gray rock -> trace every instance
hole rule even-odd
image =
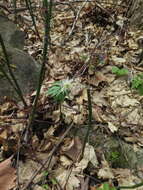
[[[18,30],[17,26],[11,21],[6,17],[2,16],[0,16],[0,34],[1,34],[4,41],[4,42],[10,46],[15,47],[13,48],[23,49],[24,45],[25,33],[22,31]]]
[[[24,95],[28,93],[32,92],[33,88],[34,90],[37,84],[37,80],[39,73],[40,66],[35,62],[33,58],[26,53],[21,50],[13,48],[14,49],[8,48],[7,47],[7,52],[8,52],[11,63],[12,66],[11,66],[13,73],[14,73],[20,87]],[[13,90],[13,88],[9,83],[5,77],[4,77],[0,79],[0,97],[7,96],[10,98],[18,99],[17,93]],[[7,67],[5,65],[4,69],[7,71]]]
[[[4,17],[0,16],[0,33],[2,36],[5,44],[9,58],[12,70],[14,73],[20,87],[24,95],[30,93],[35,89],[37,85],[40,68],[40,65],[28,54],[22,50],[24,46],[24,32],[21,31],[17,29],[16,25],[11,21]],[[19,101],[17,94],[9,83],[5,77],[0,77],[0,101],[1,103],[3,99],[5,95],[6,96],[17,101]],[[0,64],[4,58],[1,47],[0,45]],[[5,63],[3,67],[8,74],[9,74],[6,64],[5,66]]]

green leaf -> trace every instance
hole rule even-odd
[[[116,190],[116,188],[115,187],[111,187],[108,183],[104,183],[102,188],[98,188],[97,190]]]
[[[127,75],[129,71],[127,69],[123,68],[121,69],[115,66],[113,67],[112,68],[112,73],[117,75],[118,76],[123,76]]]
[[[44,171],[43,174],[44,177],[48,176],[49,172],[48,171]]]
[[[130,86],[134,89],[138,89],[140,85],[142,85],[143,84],[143,80],[141,79],[139,75],[137,76],[135,76],[132,81],[132,86]]]
[[[48,184],[44,184],[43,186],[42,184],[42,188],[46,189],[46,190],[50,189],[49,188]]]
[[[113,66],[112,69],[112,73],[116,74],[119,70],[119,68],[115,66]]]
[[[123,76],[128,74],[128,70],[123,68],[124,69],[120,69],[120,71],[118,73],[119,76]]]
[[[56,101],[60,103],[60,102],[64,101],[65,97],[69,94],[72,82],[72,80],[67,80],[69,79],[65,80],[64,80],[53,83],[54,84],[50,87],[49,88],[46,94],[50,96]]]
[[[56,179],[51,179],[52,184],[54,185],[58,184],[57,183]]]

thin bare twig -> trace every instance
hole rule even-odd
[[[92,108],[91,97],[90,90],[88,87],[87,91],[88,103],[88,113],[89,111],[88,116],[88,128],[84,139],[82,151],[81,157],[83,157],[83,155],[85,147],[86,144],[88,139],[90,130],[91,130],[92,124]]]
[[[77,22],[79,18],[80,14],[82,10],[86,4],[88,0],[85,0],[85,1],[79,9],[74,20],[72,27],[68,35],[68,38],[62,42],[62,45],[66,44],[64,43],[67,42],[73,33],[74,30]]]
[[[15,24],[17,21],[17,11],[16,13],[17,5],[17,0],[13,0],[14,12],[14,16]]]
[[[82,10],[86,4],[88,0],[86,0],[83,4],[78,11],[75,19],[70,32],[69,33],[69,38],[73,33],[74,29],[78,19]]]
[[[20,185],[19,178],[19,163],[20,149],[20,141],[18,141],[18,149],[16,161],[16,165],[17,177],[17,187],[19,190]]]

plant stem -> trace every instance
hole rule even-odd
[[[14,14],[15,24],[17,21],[17,13],[16,8],[17,10],[17,4],[16,0],[13,0],[14,10]]]
[[[0,43],[5,57],[6,63],[6,64],[8,68],[9,73],[14,83],[13,86],[12,83],[10,83],[13,87],[14,86],[16,87],[14,88],[18,95],[22,101],[25,107],[27,106],[26,102],[25,101],[21,90],[15,77],[11,68],[10,63],[7,52],[5,47],[4,42],[1,35],[0,33]],[[7,76],[9,75],[6,76],[5,73],[7,72],[4,72],[4,74],[8,80],[9,81],[10,81]]]
[[[45,17],[45,28],[44,26],[45,30],[44,40],[43,44],[44,42],[43,53],[43,57],[41,69],[39,77],[38,85],[35,100],[34,98],[34,103],[32,109],[29,119],[29,122],[27,127],[27,131],[26,135],[28,135],[28,132],[33,123],[34,119],[37,106],[38,100],[40,93],[41,87],[44,79],[45,73],[45,69],[46,61],[48,61],[47,57],[48,51],[49,40],[50,32],[50,26],[52,14],[52,0],[50,0],[49,4],[48,5],[48,0],[43,0],[45,4],[45,8],[46,12]],[[27,137],[26,138],[27,140]]]
[[[35,31],[40,41],[42,41],[40,36],[39,33],[38,29],[37,28],[34,16],[31,3],[31,0],[25,0],[27,8],[28,8],[30,15],[32,19],[33,25],[35,29]]]
[[[90,130],[91,130],[92,124],[91,125],[92,119],[92,108],[91,97],[90,90],[88,87],[87,91],[88,103],[88,113],[89,111],[88,118],[88,127],[84,140],[82,151],[81,157],[83,157],[85,146],[88,139]]]

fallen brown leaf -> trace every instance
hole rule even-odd
[[[15,168],[12,167],[11,164],[12,157],[9,158],[4,161],[0,163],[0,190],[11,190],[9,189],[14,188],[15,184],[16,176],[16,172]]]

